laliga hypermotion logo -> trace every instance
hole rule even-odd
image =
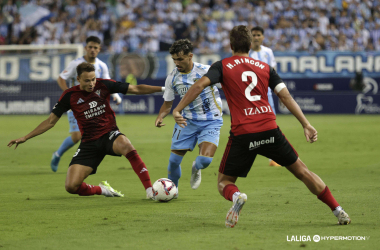
[[[380,113],[380,107],[377,103],[373,103],[374,99],[373,96],[369,96],[374,95],[378,93],[378,85],[376,81],[372,78],[366,77],[364,77],[363,82],[365,86],[362,92],[364,92],[363,93],[358,94],[356,98],[357,100],[357,105],[355,111],[356,114],[365,113]],[[365,95],[367,94],[371,94],[369,95]]]

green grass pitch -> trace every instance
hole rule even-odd
[[[217,178],[218,168],[227,142],[230,119],[225,115],[219,147],[212,163],[202,174],[202,183],[199,189],[192,190],[189,183],[192,163],[199,151],[189,152],[184,158],[179,188],[179,199],[166,203],[158,203],[145,199],[145,190],[125,158],[107,156],[98,169],[98,173],[88,178],[87,183],[96,185],[106,179],[112,186],[125,194],[125,198],[106,198],[102,196],[82,197],[65,193],[64,184],[68,165],[77,147],[72,148],[63,156],[58,171],[54,174],[50,169],[51,154],[68,134],[68,123],[65,115],[52,130],[21,145],[15,150],[6,147],[7,143],[28,133],[48,116],[0,116],[0,141],[2,145],[0,152],[0,249],[172,249],[297,249],[301,248],[312,249],[379,249],[380,239],[379,219],[380,165],[380,116],[315,115],[307,117],[319,132],[319,140],[313,144],[306,143],[301,126],[294,117],[279,115],[276,121],[308,167],[324,180],[341,206],[348,212],[353,223],[345,227],[336,225],[337,221],[327,206],[310,193],[305,186],[284,168],[269,167],[267,159],[258,156],[247,178],[238,179],[237,186],[248,195],[248,200],[242,211],[238,224],[232,229],[225,228],[224,223],[226,214],[231,205],[217,192]],[[162,128],[154,128],[155,116],[128,115],[116,117],[120,129],[131,141],[148,167],[152,181],[167,176],[167,166],[174,121],[170,115],[165,120],[167,125]],[[328,236],[366,236],[368,240],[325,240],[314,242],[313,235]],[[311,241],[289,241],[293,235],[299,239],[302,235],[311,237]]]

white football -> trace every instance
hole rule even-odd
[[[157,201],[163,202],[167,202],[173,199],[177,192],[177,188],[175,184],[169,179],[165,178],[159,178],[153,185],[153,191],[154,199]]]

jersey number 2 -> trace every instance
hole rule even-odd
[[[248,81],[248,77],[251,77],[252,80],[248,86],[245,90],[245,94],[246,98],[250,101],[257,101],[261,100],[261,95],[251,95],[251,91],[256,87],[257,83],[257,75],[252,71],[244,71],[242,74],[242,81],[244,82]]]

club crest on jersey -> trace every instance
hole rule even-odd
[[[97,94],[100,98],[100,90],[98,90],[94,92]]]
[[[193,78],[193,82],[195,83],[196,81],[200,79],[201,78]]]

